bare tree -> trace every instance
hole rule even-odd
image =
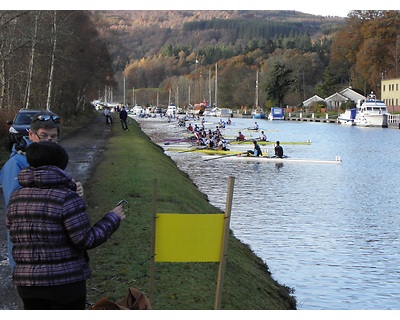
[[[51,95],[53,83],[53,79],[55,64],[55,58],[57,46],[57,11],[54,11],[53,14],[52,35],[52,42],[53,42],[51,58],[51,62],[49,75],[48,88],[47,98],[46,107],[47,110],[50,110]]]
[[[18,11],[5,11],[0,13],[0,90],[0,107],[4,107],[11,104],[12,98],[12,82],[16,80],[23,72],[21,68],[14,68],[13,62],[15,61],[15,56],[20,49],[24,46],[25,38],[16,36],[18,34],[17,23],[24,16],[26,12]]]
[[[28,79],[26,89],[25,104],[25,108],[29,108],[31,89],[33,77],[34,64],[35,58],[35,53],[37,40],[38,26],[38,22],[40,14],[40,11],[36,11],[38,12],[35,12],[35,22],[33,32],[33,36],[31,46],[31,56],[29,64],[29,68]]]

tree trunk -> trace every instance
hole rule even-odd
[[[37,37],[38,25],[38,20],[40,15],[40,11],[36,12],[35,21],[34,32],[33,36],[31,50],[31,57],[29,65],[28,81],[27,84],[25,102],[25,108],[29,110],[30,95],[33,76],[34,63],[35,57],[35,53]]]
[[[52,52],[50,69],[48,87],[48,91],[46,107],[47,110],[50,110],[51,95],[52,89],[54,72],[55,58],[56,51],[57,45],[57,13],[58,12],[54,11],[53,16],[53,27],[52,31],[53,43],[53,47]]]

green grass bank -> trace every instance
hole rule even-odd
[[[128,287],[135,287],[149,294],[150,282],[151,234],[153,180],[156,178],[158,183],[157,213],[220,213],[221,210],[211,205],[205,195],[201,193],[186,173],[180,171],[172,160],[140,130],[139,125],[131,120],[130,131],[122,131],[119,125],[114,126],[101,162],[97,167],[90,182],[85,186],[85,196],[92,224],[123,198],[129,202],[129,211],[120,228],[107,243],[89,252],[93,273],[88,282],[88,302],[92,303],[105,296],[117,301],[126,294]],[[266,264],[230,232],[228,247],[221,308],[225,310],[281,310],[296,309],[296,302],[291,289],[278,283],[272,278]],[[155,291],[153,310],[210,310],[214,308],[218,270],[218,263],[156,263]]]

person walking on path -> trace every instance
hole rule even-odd
[[[67,152],[58,144],[46,141],[30,144],[26,150],[26,158],[30,166],[21,170],[18,177],[21,188],[13,192],[10,199],[6,219],[6,225],[9,230],[11,239],[14,244],[13,253],[16,263],[13,273],[13,281],[24,304],[24,310],[73,310],[86,309],[86,281],[91,275],[87,250],[97,247],[107,241],[119,227],[121,222],[125,217],[122,205],[118,205],[95,224],[91,226],[84,201],[76,192],[77,185],[65,170],[69,160]]]
[[[104,117],[105,115],[106,121],[106,125],[112,124],[112,119],[111,112],[109,107],[105,107],[103,113]]]
[[[124,106],[122,106],[122,108],[120,112],[119,111],[119,116],[121,123],[123,131],[124,130],[128,130],[127,119],[128,115],[126,110]]]

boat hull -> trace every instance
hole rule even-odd
[[[208,161],[212,160],[227,161],[232,161],[255,162],[259,162],[282,163],[305,163],[326,164],[340,164],[342,161],[340,157],[338,157],[334,160],[326,160],[312,159],[290,158],[286,158],[264,157],[240,156],[231,156],[202,156],[203,160]]]
[[[365,127],[388,127],[388,123],[387,122],[388,115],[384,114],[377,115],[373,114],[358,114],[355,119],[354,122],[356,126]]]
[[[356,125],[354,121],[355,120],[349,120],[338,118],[337,122],[340,124],[353,126]]]
[[[272,120],[270,121],[275,120],[284,120],[285,119],[284,116],[279,117],[275,116],[273,116],[269,115],[268,118],[268,120]]]
[[[284,120],[284,110],[283,108],[275,107],[276,108],[271,108],[271,111],[269,115],[268,116],[268,120]]]
[[[286,145],[309,145],[312,143],[311,140],[307,140],[309,141],[298,141],[285,142],[283,141],[279,144]],[[255,140],[247,140],[243,141],[230,141],[229,144],[234,145],[249,144],[253,144],[253,141]],[[276,143],[276,141],[260,141],[256,140],[259,145],[275,145]]]
[[[265,114],[263,113],[259,113],[255,114],[252,114],[252,119],[265,119]]]
[[[354,108],[346,111],[338,116],[337,123],[347,125],[355,125],[355,122],[354,122],[356,115],[356,109]]]

